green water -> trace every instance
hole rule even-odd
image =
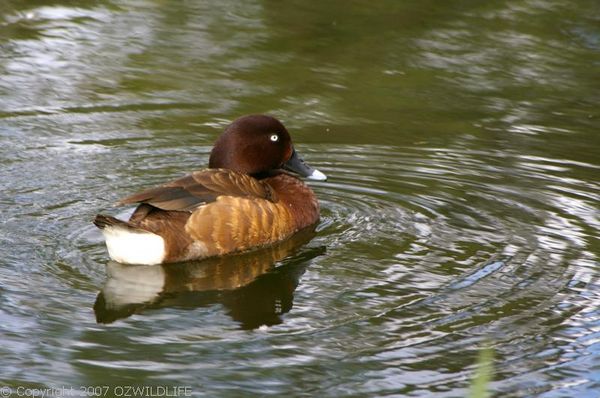
[[[72,388],[75,396],[132,396],[131,385],[156,388],[136,395],[217,396],[381,396],[466,397],[481,347],[493,349],[492,396],[513,397],[592,397],[600,394],[600,243],[598,238],[600,186],[600,4],[596,1],[282,1],[4,1],[0,5],[0,392],[24,397],[27,388]],[[111,204],[123,196],[205,166],[212,143],[228,122],[246,113],[270,113],[283,121],[308,162],[330,176],[328,181],[311,183],[321,202],[322,218],[315,234],[250,255],[171,267],[125,267],[109,261],[100,235],[90,222],[97,212],[126,214]]]

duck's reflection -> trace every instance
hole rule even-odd
[[[313,230],[304,230],[287,240],[269,248],[242,254],[208,259],[203,261],[152,266],[141,266],[123,265],[112,261],[107,264],[107,280],[98,295],[94,307],[97,323],[110,323],[150,308],[175,307],[197,307],[220,303],[226,307],[230,316],[245,329],[252,329],[264,325],[272,325],[282,323],[281,316],[292,308],[293,294],[310,260],[324,252],[324,247],[298,249],[312,238],[315,234]],[[275,268],[275,263],[285,258],[283,264]]]

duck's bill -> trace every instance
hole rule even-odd
[[[307,164],[299,156],[294,149],[292,155],[290,158],[283,166],[284,169],[291,171],[309,179],[321,181],[325,181],[327,178],[327,176],[318,170],[311,167]]]

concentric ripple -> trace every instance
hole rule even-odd
[[[465,149],[401,148],[370,146],[340,147],[334,162],[318,157],[331,181],[317,184],[316,189],[322,200],[323,220],[318,240],[327,245],[329,257],[319,262],[335,289],[325,292],[336,315],[325,322],[319,338],[333,337],[342,328],[359,329],[362,337],[346,343],[351,347],[346,359],[365,367],[376,382],[372,387],[385,385],[408,393],[425,385],[449,389],[465,385],[455,370],[468,368],[481,344],[486,340],[496,348],[500,373],[517,384],[548,385],[547,380],[578,365],[572,362],[572,346],[548,339],[548,327],[559,335],[573,329],[587,313],[597,322],[597,312],[588,307],[598,299],[598,285],[594,270],[597,265],[595,234],[598,229],[598,185],[572,176],[599,172],[596,165],[501,152],[487,153]],[[541,355],[547,366],[516,373],[512,363],[533,362]],[[581,330],[583,340],[592,340],[596,333],[591,330]],[[440,364],[446,364],[448,374],[439,373]],[[337,387],[331,386],[331,393],[340,393]]]

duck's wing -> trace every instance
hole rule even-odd
[[[277,199],[274,190],[268,185],[246,174],[226,169],[206,169],[191,174],[163,185],[145,190],[120,200],[117,204],[121,205],[139,203],[144,203],[159,209],[170,211],[186,211],[190,212],[202,205],[213,202],[220,196],[244,197],[265,199],[275,203]]]

